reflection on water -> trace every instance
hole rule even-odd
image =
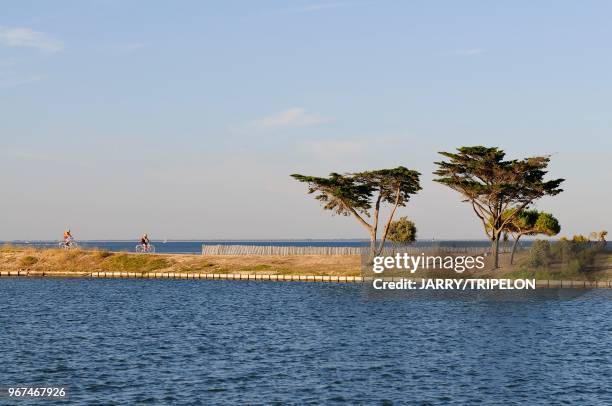
[[[172,404],[213,403],[336,403],[380,403],[386,399],[396,403],[467,404],[479,402],[486,405],[571,403],[576,404],[612,404],[609,383],[612,379],[612,291],[600,290],[537,290],[504,297],[496,294],[436,292],[406,293],[384,297],[352,284],[293,283],[169,280],[0,279],[0,346],[1,384],[40,383],[62,383],[71,386],[70,402],[94,404],[127,404],[150,403]]]

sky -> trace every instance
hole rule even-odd
[[[76,239],[131,239],[147,231],[152,238],[189,239],[310,238],[368,238],[364,229],[351,217],[332,216],[307,194],[305,187],[288,176],[293,173],[318,175],[402,166],[421,171],[423,190],[398,212],[416,222],[419,238],[484,239],[480,222],[456,193],[432,181],[438,153],[464,145],[499,146],[512,158],[551,154],[550,178],[566,178],[563,194],[537,202],[536,208],[556,214],[565,236],[612,228],[610,205],[612,198],[612,24],[612,3],[604,1],[260,1],[0,1],[0,171],[2,175],[0,206],[0,240],[61,238],[64,228],[71,228]]]

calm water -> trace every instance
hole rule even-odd
[[[369,240],[209,240],[187,241],[169,241],[165,242],[153,240],[157,252],[166,253],[202,253],[202,244],[219,245],[232,245],[297,246],[322,246],[365,247],[369,246]],[[98,248],[113,251],[134,251],[138,241],[120,241],[98,240],[81,241],[77,240],[79,245],[83,248]],[[489,247],[491,242],[484,240],[441,240],[437,241],[425,240],[414,242],[413,246],[427,248],[435,246],[440,247]],[[29,242],[19,241],[12,241],[3,243],[42,248],[57,248],[59,241],[33,241]],[[526,247],[531,246],[532,240],[521,241],[521,246]]]
[[[487,405],[612,404],[612,291],[545,290],[503,297],[478,294],[386,297],[372,295],[357,285],[301,283],[161,280],[22,279],[0,278],[0,384],[44,383],[69,385],[72,404],[212,404],[229,403],[472,404],[481,403]]]

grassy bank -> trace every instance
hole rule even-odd
[[[179,254],[150,254],[116,253],[105,251],[86,250],[28,249],[6,246],[0,249],[0,269],[9,271],[26,270],[48,274],[58,273],[79,275],[94,272],[159,272],[204,273],[282,274],[311,275],[356,276],[360,275],[360,256],[349,256],[302,255],[298,256],[210,256]]]
[[[7,271],[28,270],[31,274],[84,275],[93,272],[160,272],[228,274],[226,273],[281,275],[361,276],[361,257],[356,255],[337,256],[315,255],[275,256],[210,256],[179,254],[141,254],[88,250],[38,249],[4,246],[0,248],[0,270]],[[397,276],[452,278],[482,277],[529,278],[559,280],[612,280],[612,253],[599,253],[587,268],[579,268],[562,264],[533,267],[526,266],[527,252],[518,256],[516,265],[510,266],[502,255],[502,269],[495,271],[464,272],[460,274],[450,270],[421,270],[414,274],[397,273]]]

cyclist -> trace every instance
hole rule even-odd
[[[143,251],[145,252],[149,250],[149,247],[150,241],[148,236],[147,233],[144,233],[140,240],[141,244],[143,247]]]
[[[70,246],[73,240],[73,237],[70,229],[64,231],[64,244],[68,247]]]

